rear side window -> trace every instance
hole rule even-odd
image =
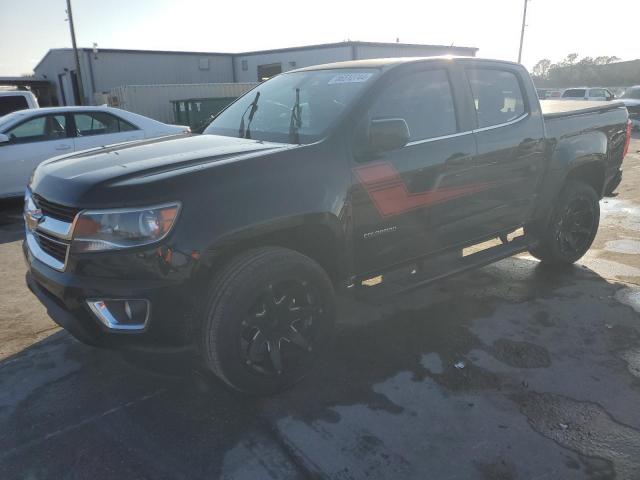
[[[466,69],[473,96],[477,114],[479,128],[503,124],[522,116],[525,112],[524,98],[518,78],[513,72],[495,69],[472,69]]]
[[[136,130],[137,128],[129,123],[115,116],[105,112],[88,112],[86,113],[74,114],[77,136],[87,136],[118,133],[124,131]]]
[[[568,89],[563,93],[562,97],[565,98],[584,98],[586,95],[586,90],[584,89]]]
[[[10,139],[11,143],[27,143],[54,140],[66,138],[66,120],[64,115],[47,115],[28,120],[20,124],[6,132]]]
[[[456,133],[457,125],[452,93],[447,72],[443,70],[428,70],[407,75],[392,82],[379,96],[370,111],[370,119],[401,118],[405,120],[409,128],[410,134],[410,141],[415,141],[438,137]]]
[[[28,108],[28,104],[26,98],[21,95],[13,95],[9,96],[0,96],[0,116],[2,116],[15,111],[26,109]]]

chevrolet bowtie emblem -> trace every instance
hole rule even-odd
[[[27,210],[25,213],[25,221],[27,226],[30,230],[34,230],[42,220],[44,216],[41,209],[35,209],[31,210]]]

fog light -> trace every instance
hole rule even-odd
[[[126,331],[130,332],[143,331],[147,326],[150,315],[150,302],[145,299],[92,299],[86,301],[90,309],[98,319],[107,329],[117,331]]]

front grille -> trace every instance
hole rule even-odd
[[[78,208],[70,207],[54,203],[47,200],[37,194],[33,194],[33,198],[36,204],[42,211],[45,216],[52,217],[59,220],[71,223],[74,219],[79,210]]]
[[[35,237],[41,249],[47,254],[64,264],[66,259],[69,244],[51,237],[42,233],[35,231]]]

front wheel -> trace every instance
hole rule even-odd
[[[539,243],[529,251],[534,256],[546,264],[566,265],[574,263],[584,255],[590,247],[598,230],[600,214],[598,195],[592,187],[580,181],[569,180],[565,184],[561,193],[556,201],[548,224],[542,228],[529,227],[528,231],[538,238]]]
[[[205,362],[216,375],[233,388],[246,393],[264,395],[285,389],[302,379],[309,371],[315,360],[327,344],[332,330],[335,314],[335,297],[331,282],[324,270],[313,260],[295,251],[277,247],[265,247],[246,252],[231,260],[214,281],[203,320],[202,351]]]

